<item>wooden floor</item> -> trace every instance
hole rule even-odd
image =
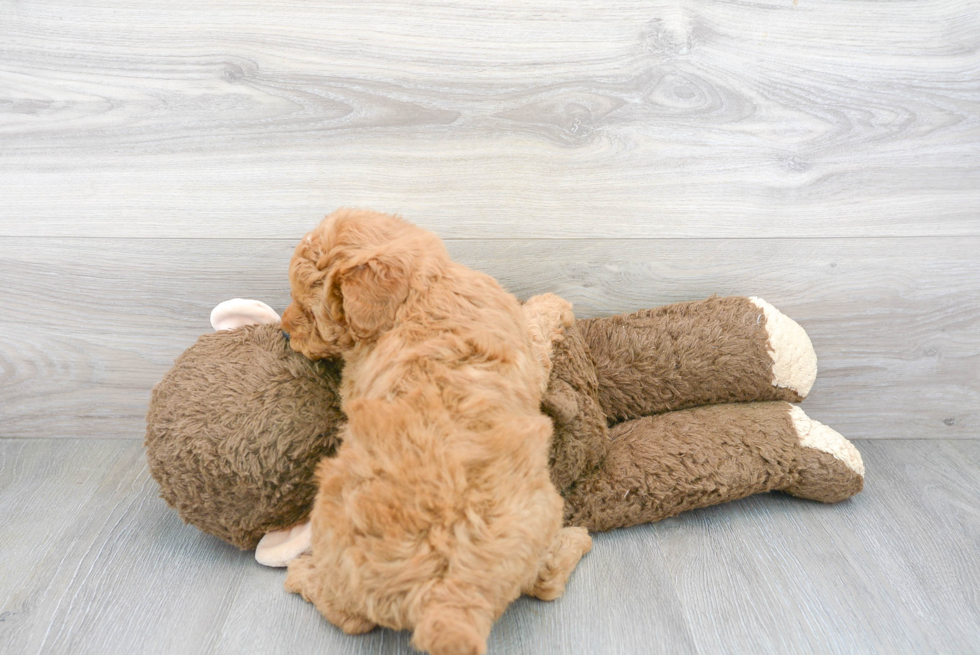
[[[977,653],[980,646],[980,440],[880,440],[858,442],[868,468],[867,489],[851,500],[831,507],[773,493],[690,513],[655,524],[597,535],[594,548],[574,574],[565,597],[551,604],[522,598],[494,625],[488,652],[537,655],[552,653],[642,654],[655,653]],[[377,630],[365,636],[347,637],[321,618],[312,606],[282,590],[284,572],[258,566],[251,557],[187,526],[158,497],[138,440],[0,440],[0,652],[13,654],[264,653],[410,653],[407,633]]]

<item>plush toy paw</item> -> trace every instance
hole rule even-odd
[[[861,455],[854,445],[837,432],[817,421],[810,419],[798,406],[790,406],[790,417],[797,434],[801,448],[794,482],[781,490],[795,496],[832,504],[848,498],[863,490],[865,469]]]
[[[255,558],[258,563],[271,567],[286,567],[293,559],[311,551],[311,525],[308,521],[286,529],[267,533],[259,542],[255,551]]]
[[[807,334],[802,327],[763,299],[750,296],[749,300],[763,311],[766,321],[765,325],[769,340],[768,347],[773,359],[773,386],[790,389],[804,399],[815,382],[817,372],[817,360],[815,351]]]

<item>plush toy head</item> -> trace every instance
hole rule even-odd
[[[265,533],[293,525],[307,516],[316,492],[314,470],[321,457],[332,455],[339,444],[337,430],[343,421],[338,395],[340,368],[335,361],[312,362],[289,348],[278,324],[244,326],[205,335],[179,357],[174,366],[153,390],[148,413],[145,443],[151,475],[160,483],[161,495],[189,523],[242,549],[253,548]]]

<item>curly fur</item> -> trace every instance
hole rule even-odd
[[[289,268],[293,301],[282,317],[292,348],[314,359],[340,355],[345,363],[342,397],[348,420],[336,458],[323,460],[317,470],[319,489],[312,512],[313,554],[291,563],[286,587],[313,601],[326,618],[349,633],[363,632],[378,624],[397,629],[414,629],[413,645],[433,653],[483,653],[491,624],[522,591],[548,600],[559,596],[571,571],[592,543],[583,528],[562,528],[562,500],[550,481],[547,463],[552,424],[539,410],[545,380],[520,304],[490,277],[452,262],[438,237],[398,218],[366,211],[342,210],[328,217],[298,245]]]

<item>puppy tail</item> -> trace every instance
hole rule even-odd
[[[458,604],[438,601],[428,603],[423,609],[419,621],[414,629],[411,642],[414,648],[435,655],[484,655],[492,622],[492,618],[489,612],[477,607],[462,607]]]

